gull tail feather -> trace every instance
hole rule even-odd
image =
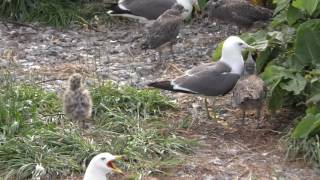
[[[170,81],[156,81],[158,82],[154,82],[147,84],[147,86],[156,88],[170,91],[175,92],[180,92],[184,93],[195,94],[194,92],[186,91],[187,90],[174,89],[174,87],[171,83]]]
[[[110,7],[107,9],[109,9],[108,14],[112,15],[127,14],[131,14],[131,12],[127,10],[123,9],[120,8],[118,4],[119,3],[110,3]]]

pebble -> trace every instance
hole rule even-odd
[[[69,63],[84,65],[90,75],[95,71],[100,78],[113,80],[121,84],[128,84],[136,86],[140,86],[155,79],[161,78],[157,72],[165,70],[156,68],[155,51],[145,51],[140,49],[140,45],[143,40],[143,31],[136,32],[138,23],[131,23],[126,27],[118,25],[107,27],[109,33],[95,32],[86,32],[80,29],[70,29],[66,31],[62,31],[49,27],[36,27],[38,28],[9,26],[12,29],[8,31],[5,26],[0,26],[0,55],[6,50],[13,47],[17,50],[14,58],[18,64],[18,68],[22,72],[30,70],[41,70],[46,66],[45,72],[36,76],[43,76],[47,79],[57,76],[55,68],[65,66],[67,69],[61,69],[61,74],[65,76],[74,71]],[[211,52],[214,46],[223,38],[220,34],[234,34],[234,32],[224,32],[229,30],[228,25],[221,25],[222,29],[212,28],[215,25],[211,23],[209,28],[200,26],[202,24],[188,24],[181,31],[179,35],[178,43],[174,45],[174,55],[177,60],[172,63],[179,64],[179,68],[186,69],[205,61],[210,61]],[[60,88],[60,83],[50,81],[51,85],[47,85],[47,89],[51,90],[55,87]],[[0,67],[9,67],[8,61],[4,61],[0,59]],[[171,63],[171,56],[170,51],[166,50],[163,57],[168,57]]]

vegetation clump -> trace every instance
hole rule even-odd
[[[37,85],[16,82],[10,79],[10,75],[6,75],[7,79],[2,79],[0,93],[0,173],[7,178],[23,179],[44,176],[65,176],[83,172],[83,165],[95,155],[101,152],[108,152],[127,156],[128,162],[121,164],[123,169],[143,174],[161,170],[161,168],[177,164],[180,154],[192,152],[191,145],[192,141],[183,138],[175,134],[174,127],[169,127],[163,119],[165,110],[173,110],[174,104],[154,90],[139,90],[129,87],[118,87],[110,82],[91,88],[93,103],[93,116],[94,122],[90,130],[84,132],[63,117],[61,100],[55,93],[47,92]],[[167,134],[162,134],[159,127],[173,129]],[[58,123],[64,120],[64,126]]]
[[[274,112],[282,107],[305,109],[305,113],[301,112],[301,116],[296,119],[297,123],[295,128],[291,131],[289,136],[286,138],[287,142],[288,156],[292,157],[303,156],[306,161],[320,163],[319,139],[320,131],[320,73],[319,69],[320,65],[320,20],[318,19],[320,14],[320,0],[314,0],[306,1],[304,0],[274,0],[276,7],[274,11],[274,17],[268,28],[254,33],[247,33],[243,35],[246,40],[255,44],[259,47],[265,49],[257,56],[257,69],[261,74],[268,86],[269,91],[268,102],[269,109]]]

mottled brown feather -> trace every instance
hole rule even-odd
[[[68,86],[63,96],[63,107],[65,115],[73,121],[78,122],[78,123],[82,121],[84,124],[84,121],[91,118],[92,106],[92,99],[88,90],[82,86],[81,77],[82,76],[78,74],[74,74],[69,78],[68,85]]]

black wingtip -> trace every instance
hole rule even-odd
[[[107,9],[109,9],[108,14],[112,15],[115,14],[131,14],[131,12],[127,10],[121,9],[118,5],[117,3],[110,3],[110,7]]]
[[[170,81],[159,81],[157,82],[152,82],[148,84],[147,85],[147,86],[161,89],[165,90],[174,91],[173,86],[172,86]]]
[[[159,82],[154,82],[147,84],[147,86],[156,88],[170,91],[175,92],[185,93],[190,94],[196,94],[196,93],[189,91],[184,90],[174,89],[174,87],[175,86],[171,85],[171,81],[157,81]]]

